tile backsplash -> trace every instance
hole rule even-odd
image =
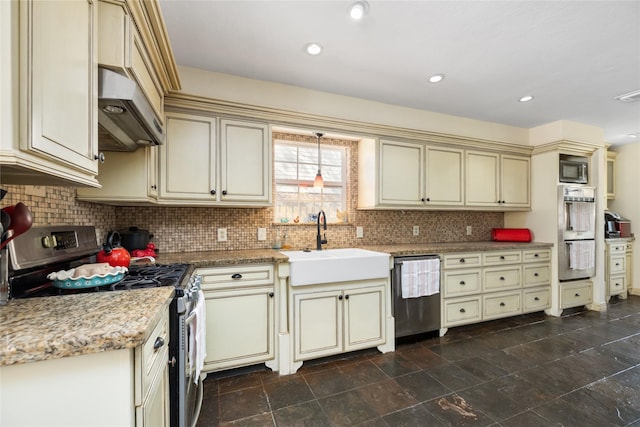
[[[103,240],[109,230],[135,226],[148,230],[155,235],[153,240],[162,252],[271,248],[276,238],[281,238],[286,233],[286,243],[297,249],[315,246],[316,224],[274,224],[272,208],[218,208],[196,207],[116,207],[79,201],[75,200],[75,188],[47,186],[40,188],[28,186],[2,185],[9,192],[0,206],[10,205],[22,201],[33,211],[35,225],[81,224],[95,226],[99,243]],[[349,224],[329,224],[327,232],[328,248],[391,243],[406,243],[480,241],[490,240],[492,227],[503,227],[503,214],[499,212],[452,211],[360,211],[350,209]],[[224,242],[217,242],[217,228],[227,228],[228,240]],[[267,231],[267,241],[257,241],[257,227],[264,227]],[[356,226],[363,226],[364,238],[356,238]],[[420,226],[420,235],[414,237],[412,231],[414,225]],[[466,236],[466,226],[472,226],[472,236]]]

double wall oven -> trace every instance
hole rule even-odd
[[[558,190],[558,239],[559,243],[558,252],[559,259],[558,266],[558,276],[560,281],[578,280],[593,277],[595,273],[595,253],[596,249],[595,242],[596,203],[595,188],[576,185],[559,185]]]
[[[132,265],[122,280],[113,284],[83,289],[57,289],[46,276],[52,272],[73,268],[86,263],[94,263],[98,249],[95,228],[91,226],[48,226],[33,228],[8,245],[8,253],[11,263],[3,273],[4,277],[8,277],[10,298],[51,297],[73,293],[83,293],[121,291],[135,291],[143,288],[163,286],[175,286],[174,297],[169,306],[170,326],[169,359],[170,411],[171,427],[192,427],[196,423],[202,400],[202,378],[195,378],[195,364],[190,361],[190,330],[189,323],[194,319],[196,306],[200,288],[200,279],[192,275],[193,267],[188,264],[160,264]]]

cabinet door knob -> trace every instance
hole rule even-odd
[[[505,279],[502,275],[499,279],[499,280],[504,281]]]
[[[539,297],[535,296],[537,297],[534,297],[535,302],[536,301],[539,301]]]
[[[268,295],[271,299],[272,298],[274,297],[274,292],[269,292]]]
[[[534,257],[538,258],[536,257],[539,257],[539,255],[540,254],[536,253],[535,252]]]
[[[459,284],[461,285],[465,285],[466,284],[465,281],[460,281]]]
[[[428,198],[427,196],[426,201],[429,202],[430,200],[429,196]]]
[[[504,256],[500,256],[499,259],[501,260],[505,260],[505,257]]]
[[[227,190],[223,190],[222,193],[222,195],[227,195]]]
[[[348,300],[349,299],[349,295],[347,295],[349,294],[345,295],[345,299]]]
[[[466,310],[463,308],[462,308],[458,311],[461,313],[466,313]]]
[[[505,305],[504,301],[503,303],[502,301],[499,305],[502,307],[506,306]]]
[[[458,261],[461,263],[465,263],[465,259],[463,258],[462,258]]]
[[[614,265],[618,266],[621,264],[617,263]]]
[[[580,294],[579,293],[575,293],[574,297],[575,296],[576,297],[580,297]]]
[[[215,195],[216,194],[216,190],[215,189],[211,189],[210,192],[211,195]]]
[[[151,189],[156,190],[157,189],[157,185],[153,185],[152,184]]]
[[[534,276],[537,277],[540,275],[536,272],[535,274],[534,272]]]
[[[421,198],[421,202],[425,202],[427,200],[425,198]]]
[[[105,156],[103,152],[100,152],[96,155],[94,155],[94,160],[98,160],[100,163],[104,163],[105,161]]]
[[[172,356],[170,360],[168,361],[168,365],[173,368],[175,367],[177,362],[175,356]]]
[[[157,337],[153,346],[155,352],[165,344],[165,340],[161,337]]]
[[[241,279],[243,277],[242,274],[238,273],[236,273],[231,276],[232,279]]]
[[[339,300],[343,300],[343,296],[341,295],[339,295],[338,298]]]

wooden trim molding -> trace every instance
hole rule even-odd
[[[430,144],[503,153],[530,156],[533,147],[521,145],[433,132],[378,124],[298,112],[269,107],[246,104],[186,94],[172,91],[165,98],[165,109],[177,112],[202,114],[223,117],[244,118],[254,120],[261,120],[276,126],[301,127],[315,129],[320,128],[365,137],[426,142]]]
[[[585,155],[592,155],[597,149],[606,148],[606,143],[598,144],[578,141],[570,140],[560,140],[533,147],[532,155],[535,155],[551,151],[561,151],[566,154]]]
[[[125,0],[128,8],[145,46],[153,66],[157,73],[160,83],[165,95],[170,91],[176,91],[181,89],[181,85],[175,60],[166,29],[165,23],[157,0]]]

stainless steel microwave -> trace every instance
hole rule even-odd
[[[559,165],[559,181],[563,183],[586,184],[588,183],[588,165],[589,161],[588,157],[577,156],[562,154],[560,154]]]

